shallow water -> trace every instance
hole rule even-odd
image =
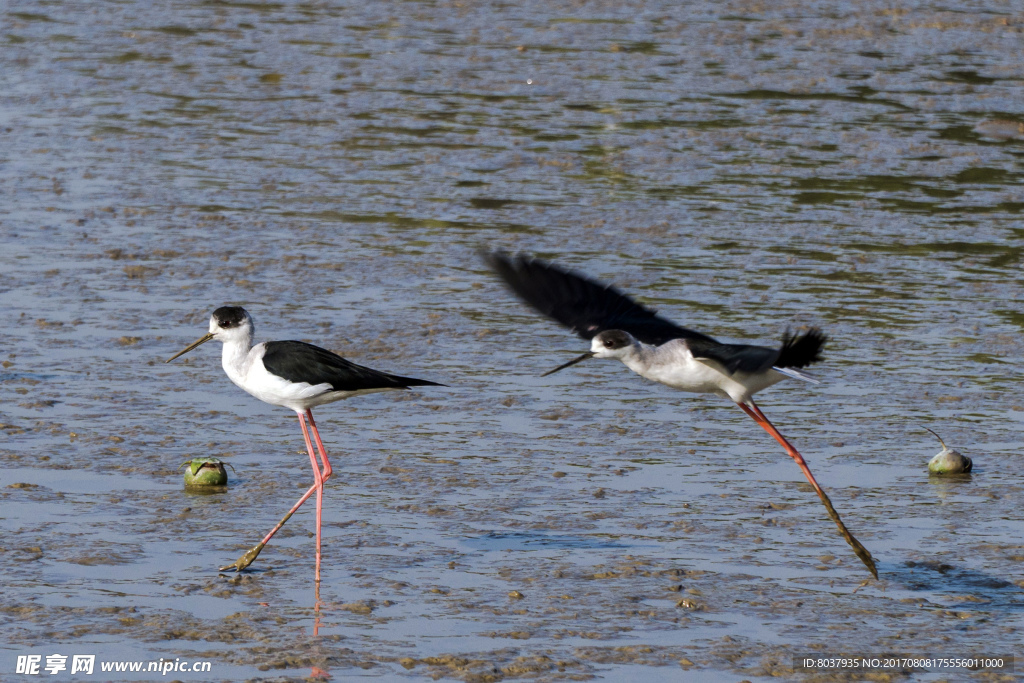
[[[13,676],[17,654],[94,653],[101,660],[209,659],[214,680],[306,678],[315,667],[335,677],[677,681],[689,670],[709,680],[796,678],[792,657],[805,654],[1015,655],[1024,608],[1020,379],[1024,240],[1021,135],[1024,14],[999,1],[957,5],[849,3],[525,3],[77,3],[34,0],[6,5],[2,26],[0,319],[3,323],[0,471],[0,680]],[[788,382],[758,396],[764,410],[803,453],[852,531],[877,557],[882,580],[862,585],[866,575],[789,458],[729,403],[651,385],[614,363],[594,361],[544,379],[537,376],[588,347],[519,304],[488,273],[477,252],[497,248],[547,256],[617,285],[676,320],[726,340],[772,342],[788,327],[819,324],[831,337],[819,387]],[[227,382],[211,344],[167,366],[163,360],[203,333],[210,310],[224,303],[247,306],[262,338],[311,340],[374,367],[451,385],[332,404],[316,412],[336,469],[325,502],[325,567],[318,613],[314,608],[311,508],[298,513],[242,577],[217,573],[278,520],[311,481],[295,416],[251,399]],[[237,468],[227,493],[202,496],[182,491],[180,464],[209,453]],[[940,448],[923,424],[976,462],[969,478],[929,479],[925,464]]]

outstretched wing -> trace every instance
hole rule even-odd
[[[625,331],[643,343],[658,345],[674,339],[696,340],[716,344],[711,337],[676,325],[634,301],[614,288],[543,261],[522,256],[512,257],[499,253],[485,255],[487,262],[517,295],[538,311],[572,330],[585,339],[590,339],[604,330],[616,329]]]
[[[272,341],[264,344],[265,350],[262,360],[264,367],[271,373],[291,382],[301,383],[305,382],[312,385],[329,384],[336,391],[358,391],[378,389],[403,389],[412,386],[444,386],[430,381],[393,375],[355,364],[328,350],[300,341]]]

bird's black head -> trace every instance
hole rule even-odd
[[[621,330],[606,330],[595,336],[593,340],[593,346],[595,350],[605,350],[612,351],[631,346],[634,340],[632,336],[626,332]]]
[[[254,328],[253,322],[244,308],[233,306],[224,306],[215,310],[211,316],[208,333],[166,361],[170,362],[197,347],[211,340],[217,340],[223,343],[243,343],[246,352],[251,345]]]
[[[215,310],[212,315],[218,326],[223,329],[230,329],[235,328],[243,324],[246,320],[247,314],[244,308],[235,306],[224,306]]]

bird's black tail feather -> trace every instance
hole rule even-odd
[[[398,376],[391,376],[402,383],[407,388],[413,386],[434,386],[447,387],[447,385],[442,384],[431,381],[413,378]]]
[[[772,365],[783,368],[801,368],[822,360],[821,351],[828,338],[818,328],[811,328],[801,335],[794,334],[787,331],[783,336],[782,343],[778,358]]]

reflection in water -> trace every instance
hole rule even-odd
[[[321,621],[321,617],[322,603],[320,597],[320,578],[314,579],[314,606],[313,611],[314,615],[313,630],[312,634],[314,638],[319,637],[319,632]],[[330,679],[331,676],[326,669],[314,665],[311,669],[310,677],[316,679]]]
[[[934,475],[928,476],[928,484],[934,491],[936,496],[940,501],[952,503],[962,502],[962,496],[971,495],[970,485],[973,479],[972,474],[967,473],[960,474]]]

